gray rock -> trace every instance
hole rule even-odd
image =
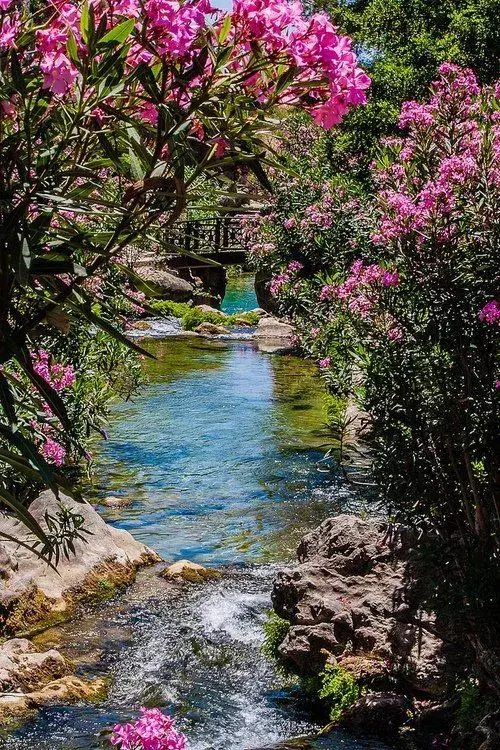
[[[193,330],[200,335],[222,335],[228,333],[230,329],[228,329],[222,325],[218,325],[213,323],[207,322],[203,322]]]
[[[370,693],[361,697],[348,709],[342,714],[341,724],[350,729],[368,731],[378,737],[389,739],[396,739],[399,730],[408,718],[408,713],[412,704],[404,697],[391,693],[381,693]]]
[[[140,277],[153,283],[161,289],[162,298],[165,299],[180,302],[186,302],[193,298],[194,286],[187,281],[167,271],[156,268],[152,266],[147,266],[140,269]]]
[[[274,340],[285,340],[291,344],[291,341],[294,334],[292,326],[277,319],[269,316],[260,319],[255,334],[255,338],[259,339]]]
[[[57,651],[52,649],[46,652],[40,653],[28,639],[12,639],[4,643],[0,648],[0,692],[29,692],[41,687],[52,680],[59,678],[67,674],[69,670],[63,656]]]
[[[275,579],[272,597],[276,613],[293,624],[280,650],[304,672],[317,672],[328,660],[345,665],[353,672],[366,670],[366,657],[374,667],[380,665],[380,677],[386,666],[407,686],[432,695],[444,692],[453,678],[454,668],[460,657],[453,644],[444,639],[433,614],[422,610],[413,573],[413,536],[405,529],[390,531],[386,525],[375,521],[364,521],[355,516],[341,515],[329,519],[302,540],[298,552],[300,564],[293,568],[282,570]]]
[[[84,518],[84,528],[90,533],[83,539],[74,541],[75,553],[68,558],[62,555],[56,571],[30,551],[12,542],[4,541],[3,546],[15,565],[5,580],[0,580],[0,631],[11,635],[19,632],[54,613],[69,613],[78,601],[94,596],[102,580],[115,584],[124,584],[132,581],[139,566],[159,561],[159,556],[149,548],[134,539],[130,533],[106,524],[93,507],[87,503],[78,503],[68,497],[61,495],[61,503]],[[30,505],[30,513],[43,525],[46,510],[54,518],[61,506],[52,492],[46,490]],[[0,531],[31,544],[33,540],[25,526],[10,515],[0,513]]]

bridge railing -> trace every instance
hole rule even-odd
[[[167,257],[179,254],[215,255],[226,252],[245,252],[241,221],[243,217],[235,215],[205,218],[179,222],[165,230],[163,237],[164,245],[164,252]]]

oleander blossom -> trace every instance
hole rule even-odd
[[[374,177],[379,186],[378,199],[380,214],[377,228],[371,237],[375,244],[387,247],[395,241],[413,241],[418,248],[435,239],[442,245],[458,241],[462,230],[464,211],[477,204],[478,196],[477,186],[480,181],[496,192],[500,186],[500,130],[497,106],[492,104],[493,88],[481,90],[473,72],[445,62],[440,68],[440,77],[432,84],[432,95],[429,103],[404,102],[398,124],[407,132],[401,139],[389,139],[386,144],[392,162],[388,167],[386,159],[381,167],[374,165]]]
[[[141,708],[141,715],[139,719],[131,723],[115,725],[111,738],[111,743],[122,750],[187,750],[187,741],[184,735],[176,731],[174,719],[164,714],[158,709]]]
[[[50,355],[46,350],[42,349],[31,354],[34,371],[58,392],[70,387],[76,382],[76,377],[74,369],[72,365],[64,365],[60,363],[52,362]]]
[[[490,324],[496,324],[500,325],[500,301],[494,300],[489,302],[480,310],[479,315],[479,319],[483,322]]]
[[[113,2],[90,0],[96,26],[108,33],[128,19],[135,21],[127,41],[126,57],[128,69],[131,73],[141,64],[193,62],[206,42],[207,34],[218,45],[226,17],[232,18],[229,31],[224,33],[224,43],[231,50],[225,66],[230,73],[241,73],[253,58],[256,42],[273,63],[264,73],[256,69],[254,74],[242,78],[241,86],[259,102],[298,106],[308,111],[319,126],[328,129],[339,123],[352,106],[365,103],[370,79],[358,65],[351,39],[339,33],[325,13],[314,13],[308,17],[300,0],[235,0],[231,13],[213,8],[209,0],[119,0]],[[56,97],[73,96],[80,77],[79,59],[88,54],[87,38],[82,21],[84,4],[72,1],[52,0],[53,11],[36,32],[34,54],[30,54],[30,61],[38,63],[43,79],[43,86]],[[193,94],[212,75],[213,63],[209,57],[195,76],[188,79],[181,88],[173,77],[167,98],[188,107]],[[22,29],[20,15],[7,0],[0,0],[4,13],[0,24],[0,48],[16,47],[16,40]],[[131,100],[139,117],[153,126],[158,118],[158,102],[145,101],[143,89],[133,75],[129,84]],[[281,86],[283,65],[294,71],[294,86]],[[204,127],[193,121],[193,131],[201,140],[205,140]],[[224,137],[217,136],[214,141],[220,153],[228,147]],[[103,108],[96,106],[94,115],[99,121],[103,116]]]

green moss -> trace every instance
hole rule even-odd
[[[486,715],[498,709],[498,705],[491,696],[487,696],[480,688],[476,680],[467,680],[459,688],[460,703],[457,717],[460,727],[465,731],[473,730]]]
[[[191,303],[181,303],[168,300],[149,300],[147,305],[161,316],[170,317],[182,318],[191,308]]]
[[[354,677],[348,672],[340,666],[327,664],[324,670],[319,676],[320,684],[320,688],[318,692],[318,697],[327,704],[329,711],[329,716],[332,721],[337,721],[341,716],[344,711],[356,701],[359,695],[359,688]]]
[[[262,652],[266,657],[275,661],[280,665],[283,665],[283,658],[279,651],[279,647],[283,642],[288,633],[290,626],[290,622],[278,616],[272,609],[269,613],[268,621],[264,625],[265,637],[264,642],[261,648]]]
[[[150,308],[160,315],[166,317],[171,316],[182,319],[182,327],[186,330],[193,330],[202,323],[207,322],[218,324],[223,324],[228,326],[237,325],[239,321],[244,321],[250,325],[256,325],[260,317],[258,313],[250,312],[235,314],[227,316],[222,312],[216,310],[212,311],[204,311],[192,306],[190,303],[180,303],[163,300],[153,300],[148,303]]]
[[[208,312],[194,308],[192,308],[186,312],[182,318],[182,325],[185,330],[193,330],[202,323],[207,322],[215,324],[222,324],[225,326],[236,326],[241,320],[251,325],[256,325],[259,320],[259,314],[251,312],[229,315],[225,315],[220,311]]]

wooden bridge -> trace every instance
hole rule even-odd
[[[169,268],[176,269],[202,267],[217,264],[227,266],[244,264],[246,259],[246,249],[243,237],[242,224],[242,215],[226,215],[176,223],[164,232],[162,254],[165,259]]]

